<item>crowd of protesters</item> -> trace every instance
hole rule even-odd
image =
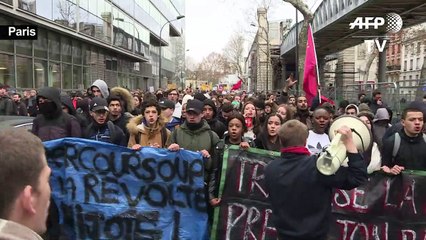
[[[414,101],[401,113],[401,121],[391,125],[393,113],[382,100],[380,91],[374,91],[371,97],[361,93],[358,99],[349,101],[345,100],[336,105],[332,102],[319,102],[318,97],[308,104],[308,99],[303,95],[295,96],[290,93],[296,81],[290,77],[281,91],[265,94],[254,94],[243,91],[220,92],[214,91],[208,92],[194,91],[189,87],[184,90],[170,89],[166,91],[160,89],[153,93],[108,86],[105,81],[98,79],[84,92],[61,93],[60,89],[49,87],[27,90],[22,93],[10,92],[7,86],[0,84],[0,115],[34,116],[32,132],[43,141],[67,137],[83,138],[121,145],[137,150],[145,146],[167,148],[171,151],[177,151],[182,148],[187,150],[198,151],[207,159],[205,166],[206,198],[208,205],[212,208],[220,204],[218,196],[218,180],[222,163],[221,155],[224,146],[237,145],[243,149],[252,148],[280,151],[283,147],[282,139],[287,139],[279,135],[281,126],[291,120],[296,120],[306,126],[307,137],[305,146],[310,155],[320,154],[330,143],[328,129],[336,117],[347,115],[360,118],[371,130],[374,142],[369,149],[362,153],[364,161],[369,173],[380,170],[397,176],[403,169],[426,170],[426,138],[424,134],[424,115],[426,111],[426,102]],[[57,233],[50,232],[53,240]]]

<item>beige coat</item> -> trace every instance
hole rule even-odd
[[[29,228],[23,225],[10,221],[2,219],[0,219],[0,240],[43,240],[39,235]]]
[[[157,143],[161,148],[165,148],[166,144],[163,145],[163,141],[165,144],[169,139],[171,134],[169,130],[165,128],[167,137],[164,141],[162,138],[161,129],[166,127],[164,123],[160,118],[157,122],[156,126],[152,128],[147,127],[143,122],[143,115],[139,115],[131,119],[127,125],[128,130],[130,135],[128,145],[129,148],[136,144],[140,144],[142,146],[151,146]],[[136,142],[138,137],[139,134],[139,142]]]

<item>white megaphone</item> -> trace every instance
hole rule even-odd
[[[343,126],[349,127],[352,131],[353,140],[356,147],[359,152],[363,152],[371,147],[372,142],[372,134],[370,130],[367,125],[358,118],[353,116],[344,115],[339,117],[335,119],[330,127],[329,132],[329,136],[332,141],[331,141],[330,145],[321,152],[316,164],[318,171],[325,175],[331,175],[335,173],[340,167],[346,158],[346,148],[341,140],[341,134],[335,132]]]

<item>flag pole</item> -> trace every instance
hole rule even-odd
[[[320,78],[319,80],[320,75],[319,74],[318,61],[316,52],[315,41],[313,37],[313,30],[311,24],[309,24],[310,29],[311,27],[312,41],[314,46],[315,52],[314,50],[315,57],[316,75],[318,87],[318,92],[319,104],[321,104],[321,91]]]

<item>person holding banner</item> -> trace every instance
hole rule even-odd
[[[281,159],[272,161],[265,169],[265,187],[269,195],[269,199],[272,209],[272,219],[279,235],[279,239],[306,240],[325,240],[328,232],[331,221],[331,212],[332,188],[347,189],[351,189],[357,187],[366,182],[368,177],[365,164],[361,155],[358,151],[352,137],[352,131],[348,127],[344,126],[337,130],[342,136],[341,140],[347,151],[347,155],[349,160],[347,168],[341,168],[333,175],[327,176],[320,173],[316,166],[317,159],[317,155],[310,156],[309,150],[305,147],[308,135],[308,130],[306,125],[297,120],[289,120],[279,129],[279,137],[282,144],[281,155]]]
[[[3,192],[0,196],[0,239],[20,239],[43,240],[38,234],[42,234],[47,230],[46,221],[50,202],[51,190],[49,183],[50,175],[51,171],[47,164],[43,142],[36,136],[23,129],[9,129],[0,132],[0,146],[2,146],[0,157],[0,174],[1,178],[0,183],[0,188]]]
[[[181,148],[192,151],[199,151],[206,160],[205,163],[205,168],[206,198],[208,206],[215,206],[219,204],[220,200],[215,196],[216,188],[216,181],[215,177],[218,166],[218,152],[216,149],[219,139],[218,135],[211,130],[206,120],[203,119],[204,116],[203,111],[204,103],[197,99],[187,101],[186,112],[187,117],[185,121],[181,126],[181,127],[174,130],[170,138],[170,143],[168,149],[171,151],[177,151]],[[209,217],[212,218],[213,211],[210,207],[209,212]]]

